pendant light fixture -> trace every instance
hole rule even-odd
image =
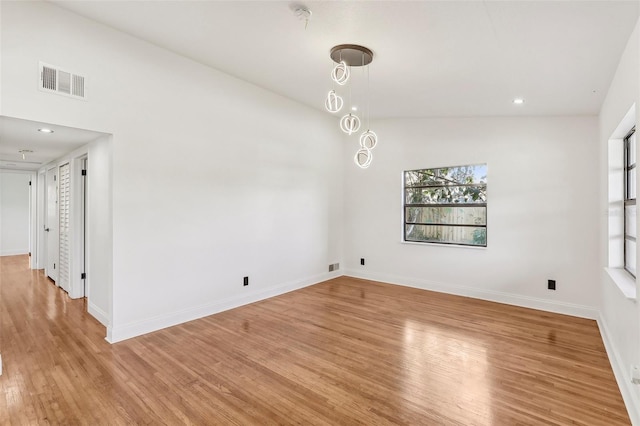
[[[332,113],[340,112],[344,103],[342,98],[336,94],[335,90],[331,90],[328,94],[325,102],[325,106],[328,111]]]
[[[354,160],[357,165],[362,168],[368,168],[372,161],[372,150],[377,145],[378,139],[376,133],[370,130],[370,90],[369,65],[373,59],[373,51],[363,46],[351,44],[342,44],[331,48],[330,56],[334,63],[331,73],[331,80],[339,86],[329,91],[325,103],[325,108],[332,113],[340,112],[345,102],[342,96],[335,91],[341,87],[349,89],[349,112],[341,118],[339,124],[342,131],[350,135],[358,132],[361,127],[361,119],[354,113],[357,109],[352,103],[352,93],[350,79],[354,78],[351,71],[351,67],[367,67],[367,112],[367,130],[360,135],[359,141],[360,147],[355,155]]]
[[[348,80],[350,76],[350,71],[345,61],[340,61],[333,69],[331,75],[333,81],[340,85],[345,85]]]
[[[340,126],[341,130],[349,135],[353,133],[358,131],[360,127],[360,119],[355,115],[350,113],[342,117],[340,121]]]

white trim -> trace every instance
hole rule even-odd
[[[46,170],[41,169],[37,173],[36,215],[36,224],[35,228],[36,240],[35,250],[36,258],[36,262],[35,269],[44,269],[46,264],[45,239],[46,237],[44,229],[45,217],[46,177]]]
[[[346,269],[344,274],[351,277],[377,281],[385,283],[410,287],[456,295],[491,301],[500,303],[574,316],[583,318],[594,319],[598,318],[599,312],[595,308],[587,306],[555,301],[489,290],[485,290],[459,285],[433,281],[424,279],[377,273],[365,273],[350,269]]]
[[[22,174],[30,174],[30,175],[35,173],[35,170],[26,170],[20,169],[8,168],[0,167],[0,171],[3,173]]]
[[[115,343],[124,340],[169,327],[256,302],[296,290],[328,280],[343,275],[339,270],[329,273],[324,273],[302,280],[294,281],[267,289],[225,299],[192,308],[182,310],[136,322],[117,326],[107,326],[107,335],[106,340],[111,343]]]
[[[70,197],[71,201],[70,212],[70,224],[69,239],[71,254],[69,270],[70,275],[69,280],[69,289],[68,294],[73,299],[81,298],[86,296],[84,292],[84,283],[81,277],[84,261],[84,253],[83,228],[84,224],[83,207],[83,193],[82,179],[83,159],[88,158],[87,154],[83,154],[70,160]]]
[[[11,256],[22,255],[26,255],[29,253],[28,249],[20,249],[14,250],[16,249],[12,250],[3,250],[0,252],[0,256]]]
[[[89,302],[87,306],[87,309],[88,313],[98,320],[102,325],[108,326],[109,320],[108,314],[99,308],[95,305],[93,303]]]
[[[601,313],[597,318],[597,322],[608,357],[615,377],[629,415],[632,425],[640,425],[640,399],[632,384],[630,375],[628,373],[630,370],[626,368],[619,353],[616,349],[611,339],[611,335],[605,321]]]
[[[622,268],[605,268],[605,270],[618,289],[619,289],[626,298],[633,301],[636,301],[636,282],[629,272]]]
[[[613,132],[608,139],[618,139],[622,140],[628,133],[636,124],[636,106],[635,101],[629,109],[621,121]]]
[[[36,171],[33,171],[30,175],[30,183],[29,190],[30,194],[29,207],[29,250],[30,256],[30,268],[33,270],[37,269],[37,237],[36,239],[37,230],[36,226],[37,220],[37,212],[38,204],[37,199],[38,183],[37,178],[38,176]]]
[[[454,248],[463,249],[486,250],[489,248],[486,246],[477,246],[458,244],[453,243],[449,244],[429,242],[423,242],[409,241],[401,240],[400,243],[403,244],[420,246],[427,247],[435,246],[440,247]]]

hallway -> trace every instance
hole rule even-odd
[[[29,269],[29,256],[0,257],[0,346],[3,358],[3,374],[0,378],[0,388],[4,397],[0,399],[0,424],[29,424],[46,419],[53,424],[67,421],[82,413],[83,421],[101,423],[105,419],[97,403],[102,397],[102,391],[119,390],[115,394],[123,394],[106,361],[114,359],[114,349],[104,339],[105,327],[86,313],[85,299],[72,300],[40,271]]]

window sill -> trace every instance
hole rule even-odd
[[[413,245],[428,246],[436,246],[440,247],[459,248],[468,249],[481,250],[485,250],[488,248],[485,246],[480,246],[462,245],[452,244],[432,243],[428,243],[409,241],[401,240],[400,243],[403,244]]]
[[[625,270],[621,268],[605,268],[605,269],[612,280],[627,299],[631,300],[636,301],[636,282],[634,278]]]

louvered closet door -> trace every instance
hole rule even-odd
[[[70,267],[70,244],[69,237],[70,219],[69,215],[70,209],[70,168],[69,163],[60,166],[59,172],[59,261],[59,280],[58,285],[68,292],[69,290],[70,277],[69,273]]]

